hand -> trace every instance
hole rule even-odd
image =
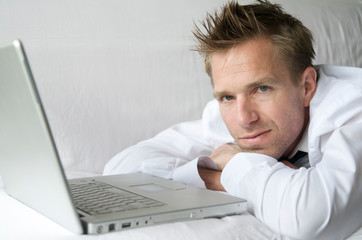
[[[216,163],[217,167],[221,170],[223,170],[226,165],[236,154],[241,152],[241,151],[240,147],[236,144],[231,143],[227,143],[219,147],[213,151],[209,157]]]
[[[206,186],[207,189],[219,191],[225,191],[224,187],[222,186],[220,181],[221,173],[220,171],[210,170],[212,169],[200,168],[199,166],[198,171],[201,178],[204,182]]]

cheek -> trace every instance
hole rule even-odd
[[[285,105],[285,108],[280,108],[278,112],[278,123],[277,123],[280,127],[282,131],[285,131],[287,135],[292,135],[299,134],[300,131],[303,126],[304,122],[304,117],[305,111],[304,106],[300,99],[295,98],[290,100],[289,104]]]
[[[231,134],[232,136],[235,128],[236,130],[237,128],[237,117],[235,113],[236,112],[229,108],[222,108],[220,105],[220,112],[223,120],[227,127],[227,128]]]
[[[299,131],[301,126],[304,122],[304,104],[301,98],[300,98],[295,91],[295,95],[290,94],[280,95],[272,100],[274,101],[265,102],[261,108],[263,113],[259,115],[263,122],[268,122],[273,125],[282,132],[282,135],[294,134]]]

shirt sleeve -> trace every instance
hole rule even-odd
[[[201,178],[198,171],[198,167],[206,168],[214,170],[219,170],[216,165],[214,161],[210,158],[206,156],[202,156],[176,169],[175,170],[173,174],[173,180],[187,184],[197,186],[202,188],[206,188],[204,181]]]
[[[143,172],[162,177],[169,178],[189,184],[204,187],[205,186],[198,173],[197,166],[205,163],[200,156],[209,156],[213,149],[226,142],[233,141],[224,124],[220,115],[217,101],[213,100],[207,104],[203,112],[202,119],[195,121],[181,123],[169,128],[152,138],[141,142],[124,150],[115,156],[106,164],[103,174],[105,175],[136,172]],[[213,164],[212,160],[209,164]]]
[[[339,128],[332,133],[325,147],[322,159],[316,166],[307,169],[303,168],[296,170],[287,167],[270,157],[253,153],[239,153],[227,164],[222,173],[221,182],[226,190],[232,194],[247,199],[249,203],[249,209],[261,220],[273,230],[296,239],[343,239],[351,234],[361,226],[361,221],[362,210],[361,206],[362,198],[362,146],[361,142],[362,130],[362,123],[356,123]],[[343,225],[343,228],[338,227]]]
[[[153,138],[141,142],[124,150],[111,159],[105,166],[103,174],[105,175],[125,173],[136,172],[143,172],[166,178],[172,178],[174,170],[199,157],[200,156],[211,154],[212,148],[202,141],[203,138],[202,125],[201,119],[197,121],[181,123],[162,132]]]
[[[172,179],[176,181],[191,185],[198,186],[196,187],[206,188],[205,184],[201,178],[198,172],[198,166],[199,158],[189,162],[180,167],[175,169],[173,173]]]

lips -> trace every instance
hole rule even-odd
[[[270,128],[269,130],[264,130],[260,131],[240,137],[238,143],[247,148],[251,148],[260,147],[264,145],[268,139],[269,133],[271,132]]]
[[[259,131],[261,132],[254,133],[250,135],[249,135],[239,138],[245,140],[254,139],[265,134],[269,133],[271,130],[265,130],[263,131]]]

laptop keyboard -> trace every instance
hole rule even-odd
[[[139,195],[126,191],[104,183],[98,182],[93,182],[89,183],[73,183],[69,185],[73,198],[75,202],[76,208],[87,213],[91,215],[104,214],[119,212],[136,209],[153,207],[160,206],[164,205],[164,204],[155,200]]]

